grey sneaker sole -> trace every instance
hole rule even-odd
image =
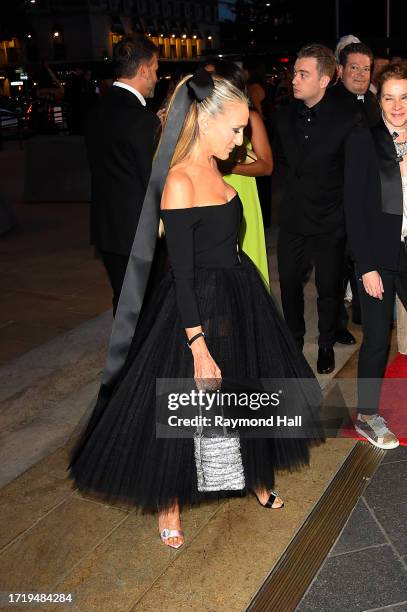
[[[355,425],[355,430],[362,436],[367,439],[370,443],[376,447],[386,450],[390,450],[398,447],[399,445],[399,440],[396,439],[394,442],[384,443],[380,443],[371,438],[365,431],[359,428]]]

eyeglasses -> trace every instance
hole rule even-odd
[[[355,73],[359,73],[369,74],[371,70],[371,67],[369,66],[360,66],[356,64],[351,64],[347,67],[349,68],[351,72]]]

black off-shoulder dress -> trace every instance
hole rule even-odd
[[[185,328],[202,325],[210,352],[221,369],[222,377],[234,380],[285,379],[304,379],[313,385],[314,398],[319,394],[319,387],[309,366],[293,339],[281,315],[252,262],[239,250],[238,240],[242,211],[241,202],[236,194],[228,203],[162,211],[171,269],[160,282],[143,309],[126,362],[107,406],[96,406],[72,456],[70,474],[81,491],[97,493],[110,500],[123,500],[148,512],[171,506],[175,500],[182,506],[196,503],[214,494],[198,492],[193,438],[156,438],[156,378],[192,378],[194,373],[193,355],[186,345]],[[303,417],[307,427],[307,437],[240,438],[240,444],[245,484],[241,492],[260,486],[270,489],[274,486],[275,470],[297,468],[309,463],[309,446],[321,440],[319,423],[307,388],[296,408],[296,413]]]

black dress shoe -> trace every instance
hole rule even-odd
[[[335,369],[335,358],[334,351],[332,347],[319,347],[318,353],[317,368],[318,373],[323,374],[327,374],[331,372]]]
[[[356,340],[355,338],[346,328],[342,328],[342,329],[337,330],[335,336],[335,341],[341,344],[348,345],[352,345],[356,344]]]

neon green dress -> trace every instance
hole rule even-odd
[[[256,266],[267,287],[269,288],[269,277],[266,246],[262,215],[255,178],[251,177],[234,174],[230,174],[223,177],[225,181],[235,189],[239,195],[243,205],[243,217],[240,234],[240,246]],[[249,143],[246,148],[252,148]]]

